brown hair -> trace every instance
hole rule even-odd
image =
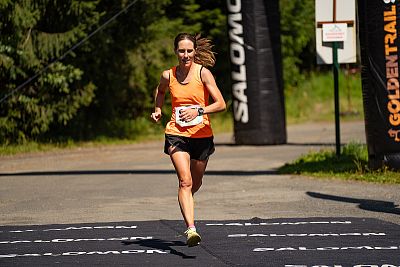
[[[211,40],[210,40],[206,38],[202,38],[200,34],[194,35],[193,35],[186,33],[180,33],[175,37],[174,44],[174,48],[176,51],[178,47],[178,43],[182,40],[189,40],[193,42],[195,51],[195,56],[194,61],[195,63],[203,65],[205,67],[213,67],[215,64],[216,59],[214,54],[215,54],[212,50],[213,44],[212,46]]]

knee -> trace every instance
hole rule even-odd
[[[179,182],[179,187],[183,189],[190,189],[191,191],[193,184],[192,179],[191,179],[185,178],[187,179],[180,179]]]

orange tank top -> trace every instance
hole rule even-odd
[[[200,74],[202,66],[193,62],[195,68],[191,79],[189,83],[183,84],[178,81],[176,77],[176,66],[171,68],[169,71],[170,82],[169,80],[169,87],[172,103],[172,116],[166,127],[165,132],[167,134],[196,138],[211,137],[213,134],[210,121],[208,114],[203,115],[203,122],[199,124],[191,126],[180,126],[176,121],[175,107],[178,107],[194,105],[199,105],[203,107],[207,106],[209,102],[209,93],[207,89],[203,84]]]

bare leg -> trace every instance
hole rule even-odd
[[[194,225],[194,208],[192,192],[192,178],[190,168],[190,157],[187,152],[179,151],[173,151],[173,148],[170,148],[170,157],[173,164],[175,168],[179,181],[178,200],[183,217],[187,226]]]
[[[190,168],[192,179],[192,194],[194,195],[200,188],[202,184],[202,179],[206,169],[208,161],[208,159],[206,160],[196,160],[192,159],[191,162]]]

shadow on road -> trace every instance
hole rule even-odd
[[[364,199],[351,198],[325,194],[314,192],[306,192],[306,194],[312,197],[317,198],[335,201],[350,203],[359,204],[358,206],[360,209],[377,212],[381,212],[395,214],[400,215],[400,208],[392,202],[376,200]]]
[[[122,241],[122,244],[126,246],[134,244],[139,245],[143,247],[161,250],[166,251],[170,251],[170,254],[179,256],[183,258],[184,259],[194,259],[197,257],[195,256],[189,256],[172,248],[172,246],[186,246],[185,242],[179,241],[167,241],[159,239],[145,239],[147,240],[129,241]]]
[[[298,142],[286,142],[288,143],[280,144],[277,145],[283,146],[307,146],[305,147],[310,146],[315,147],[313,146],[322,147],[335,147],[336,145],[336,143],[328,142],[313,142],[315,143],[309,142],[304,142],[306,143]],[[215,146],[225,146],[232,147],[251,146],[278,146],[276,145],[278,144],[265,145],[244,145],[227,142],[226,143],[222,142],[217,142],[216,141]],[[341,145],[341,146],[345,146],[349,143],[342,142]]]
[[[175,174],[175,170],[171,169],[172,170],[86,170],[54,171],[38,171],[28,172],[6,173],[0,173],[0,177],[3,176],[51,176],[74,175],[123,175],[127,174],[136,175],[145,175],[147,174],[152,175],[156,174],[161,175],[168,175]],[[275,170],[243,171],[237,170],[211,170],[206,172],[207,175],[224,176],[246,176],[269,175],[274,175],[279,173]]]

